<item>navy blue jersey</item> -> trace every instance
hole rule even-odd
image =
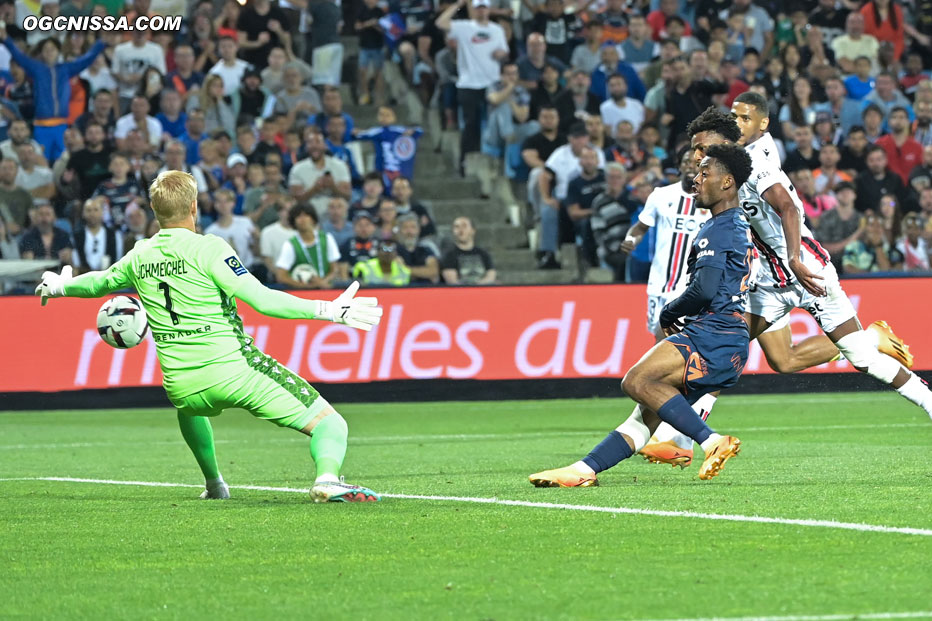
[[[700,228],[693,243],[687,263],[687,272],[691,280],[696,271],[704,267],[722,268],[724,275],[708,307],[703,312],[723,316],[743,315],[747,305],[747,293],[753,261],[753,245],[750,234],[750,226],[741,209],[733,208],[720,213],[706,221]]]

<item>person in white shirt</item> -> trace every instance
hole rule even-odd
[[[111,71],[119,86],[119,91],[121,110],[126,110],[129,106],[132,97],[136,94],[146,69],[154,66],[162,75],[166,74],[165,54],[163,49],[157,44],[148,40],[148,30],[133,30],[131,40],[118,45],[114,48]]]
[[[230,189],[222,189],[215,192],[214,201],[215,210],[218,216],[217,220],[205,229],[205,234],[211,234],[220,237],[229,243],[239,256],[243,265],[251,269],[255,261],[254,249],[259,237],[258,232],[249,217],[233,215],[236,199],[235,195]]]
[[[845,34],[833,39],[830,46],[834,53],[837,64],[843,73],[848,74],[855,73],[855,60],[862,55],[872,60],[872,72],[876,72],[879,68],[878,61],[879,42],[873,35],[864,34],[865,22],[863,15],[857,11],[853,11],[846,17]]]
[[[162,124],[155,118],[148,115],[150,108],[148,100],[144,96],[138,95],[132,98],[129,114],[121,117],[117,120],[114,136],[119,151],[125,150],[125,140],[129,132],[134,129],[138,130],[143,136],[151,151],[157,152],[161,144],[162,138]]]
[[[611,135],[615,137],[615,130],[620,122],[626,120],[630,122],[635,133],[639,131],[645,117],[644,105],[639,101],[627,96],[627,82],[621,74],[612,74],[608,80],[609,98],[600,105],[600,114],[603,124],[609,128]]]
[[[268,272],[271,276],[270,280],[274,280],[275,268],[275,263],[281,252],[282,246],[294,236],[294,229],[290,226],[289,211],[294,204],[294,200],[290,197],[282,196],[275,204],[279,217],[278,221],[263,227],[260,234],[259,249],[261,258],[265,265]]]
[[[486,89],[500,80],[500,63],[508,57],[508,44],[502,27],[489,21],[490,9],[490,0],[472,0],[469,20],[452,20],[453,15],[465,4],[467,0],[456,0],[436,19],[436,26],[456,42],[458,79],[456,84],[458,101],[463,113],[464,125],[461,132],[461,156],[465,162],[467,155],[480,151],[480,121],[482,108],[485,103]]]
[[[218,48],[221,59],[209,70],[208,74],[215,74],[222,77],[224,86],[224,95],[233,95],[241,87],[244,75],[251,65],[245,61],[237,58],[238,45],[232,37],[221,37],[218,44]]]
[[[308,156],[293,166],[288,177],[288,185],[290,193],[298,202],[309,201],[319,213],[325,213],[330,197],[339,196],[347,200],[351,197],[350,173],[347,165],[338,159],[326,154],[326,145],[322,134],[317,126],[308,126],[305,140]]]
[[[29,192],[33,199],[35,205],[49,201],[55,197],[56,193],[53,174],[50,168],[44,166],[40,163],[34,146],[27,141],[16,148],[20,166],[16,176],[15,184]]]

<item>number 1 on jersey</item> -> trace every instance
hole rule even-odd
[[[170,294],[170,288],[168,284],[164,282],[159,282],[158,288],[162,290],[164,294],[166,310],[168,311],[173,325],[178,325],[179,321],[180,321],[178,315],[173,310],[173,306]]]

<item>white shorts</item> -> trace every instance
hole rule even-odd
[[[653,335],[659,334],[660,329],[660,317],[663,307],[668,303],[676,299],[680,295],[667,293],[658,295],[648,295],[647,316],[647,331]]]
[[[800,308],[810,313],[825,333],[830,333],[847,321],[856,316],[856,310],[841,286],[834,266],[830,262],[817,273],[825,280],[819,281],[828,293],[825,297],[817,297],[807,291],[800,284],[794,284],[788,287],[778,288],[771,285],[759,285],[751,291],[749,297],[748,312],[764,318],[773,327],[785,325],[784,319],[793,308]]]

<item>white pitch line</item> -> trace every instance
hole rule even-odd
[[[840,522],[829,520],[796,519],[726,514],[715,514],[686,511],[673,511],[620,507],[613,507],[513,500],[494,498],[428,495],[393,493],[382,493],[381,497],[408,500],[418,500],[480,504],[578,511],[601,513],[642,515],[658,517],[672,517],[724,521],[775,524],[859,531],[928,536],[932,537],[932,529]],[[128,481],[65,477],[22,477],[18,478],[0,478],[0,482],[9,481],[44,481],[158,487],[202,488],[202,485],[160,482]],[[308,493],[309,489],[245,485],[230,485],[230,489],[295,493]]]
[[[605,433],[601,428],[590,430],[580,430],[527,432],[492,434],[435,434],[376,436],[357,436],[349,438],[349,444],[364,445],[392,442],[406,443],[483,440],[515,440],[578,436],[595,436]],[[842,430],[929,427],[929,422],[913,423],[866,424],[807,426],[728,427],[727,431],[738,433],[774,432],[779,431],[800,431],[813,432],[835,430]],[[129,442],[85,442],[0,445],[0,451],[8,450],[93,448],[115,446],[131,446],[175,445],[178,441],[163,441]],[[255,444],[255,439],[217,439],[215,444],[239,444],[244,443]],[[268,438],[261,440],[261,444],[284,443],[293,443],[298,437],[291,438]]]
[[[907,619],[924,618],[932,618],[932,611],[919,611],[915,612],[858,613],[823,615],[810,615],[762,616],[690,618],[667,619],[661,620],[646,620],[650,621],[846,621]]]

